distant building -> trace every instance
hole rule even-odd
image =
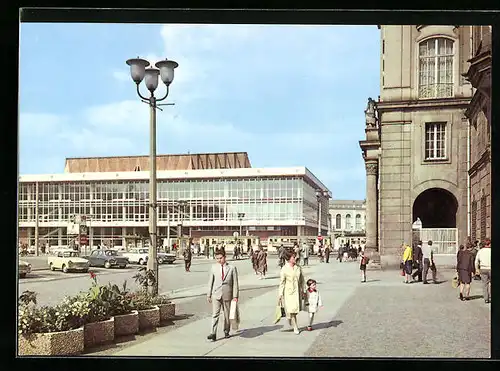
[[[351,245],[360,245],[364,246],[366,237],[365,233],[366,213],[366,205],[365,200],[330,200],[329,205],[329,216],[330,220],[329,227],[330,228],[329,232],[332,237],[334,237],[334,244],[335,248],[348,243]]]
[[[252,168],[246,152],[178,155],[159,155],[157,161],[157,190],[158,234],[161,239],[180,236],[192,237],[196,243],[204,236],[233,236],[235,232],[258,237],[265,245],[270,237],[281,236],[318,236],[318,213],[321,205],[321,231],[324,236],[327,232],[329,189],[305,167],[279,168]],[[104,244],[111,246],[133,246],[138,239],[148,245],[149,207],[149,162],[147,156],[128,156],[124,157],[75,158],[67,159],[64,173],[25,175],[19,176],[19,189],[18,208],[20,241],[34,245],[36,234],[48,247],[70,245],[74,239],[72,233],[68,234],[69,222],[73,216],[85,216],[88,229],[89,247]],[[318,201],[316,192],[323,191]]]

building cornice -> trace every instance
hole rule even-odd
[[[487,50],[472,58],[468,61],[471,65],[466,73],[462,74],[472,85],[475,88],[479,90],[483,93],[489,98],[490,94],[491,86],[491,67],[492,61],[491,50]]]
[[[468,172],[469,176],[472,176],[484,166],[491,161],[491,151],[488,145],[483,152],[481,156],[477,162],[470,168]]]
[[[381,101],[377,103],[377,108],[379,112],[401,111],[401,110],[405,111],[420,110],[425,109],[448,108],[466,108],[470,102],[472,98],[438,98],[434,99],[409,100],[399,101]]]
[[[480,111],[482,108],[484,96],[483,95],[479,90],[476,90],[472,99],[464,114],[470,121],[471,119],[471,124],[476,128],[477,124],[475,120],[473,120]]]

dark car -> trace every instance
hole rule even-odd
[[[90,255],[85,257],[89,262],[91,267],[99,267],[110,268],[114,266],[118,266],[120,268],[125,268],[128,263],[128,258],[119,255],[119,253],[115,250],[108,249],[106,250],[97,249],[97,250],[92,251]]]

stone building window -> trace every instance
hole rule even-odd
[[[361,215],[359,214],[357,214],[355,218],[355,230],[360,231],[362,229],[361,224]]]
[[[346,216],[346,230],[348,230],[352,229],[351,216],[352,215],[348,214]]]
[[[419,44],[419,98],[435,98],[452,97],[453,93],[453,41],[446,38],[435,38],[424,41]]]
[[[446,159],[446,123],[426,123],[425,130],[425,160],[439,160]]]
[[[480,233],[481,241],[484,241],[486,237],[486,196],[483,195],[481,198],[480,213]]]
[[[477,238],[477,201],[473,201],[472,203],[471,212],[471,237],[474,242]]]
[[[339,229],[343,228],[341,226],[341,216],[342,215],[338,214],[336,216],[336,221],[335,228],[339,230]]]

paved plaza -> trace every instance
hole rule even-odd
[[[210,328],[211,307],[206,301],[206,287],[202,284],[175,292],[171,295],[176,305],[177,319],[152,333],[137,335],[135,339],[92,351],[87,355],[126,356],[190,356],[223,357],[426,357],[490,358],[490,306],[482,301],[480,284],[474,282],[471,294],[475,300],[464,302],[457,299],[458,292],[451,287],[450,281],[454,272],[450,270],[441,270],[438,277],[441,283],[428,285],[416,283],[404,285],[398,271],[368,271],[368,282],[360,283],[357,262],[321,264],[314,258],[311,266],[304,269],[306,278],[315,278],[322,294],[324,307],[316,316],[314,330],[310,332],[304,330],[307,323],[307,312],[299,313],[299,325],[303,331],[298,335],[293,333],[283,318],[276,326],[273,322],[277,297],[278,269],[271,267],[267,280],[259,280],[251,273],[242,274],[240,278],[241,293],[240,298],[241,321],[239,330],[233,333],[231,338],[209,342],[206,338]],[[223,334],[221,317],[218,336]]]

